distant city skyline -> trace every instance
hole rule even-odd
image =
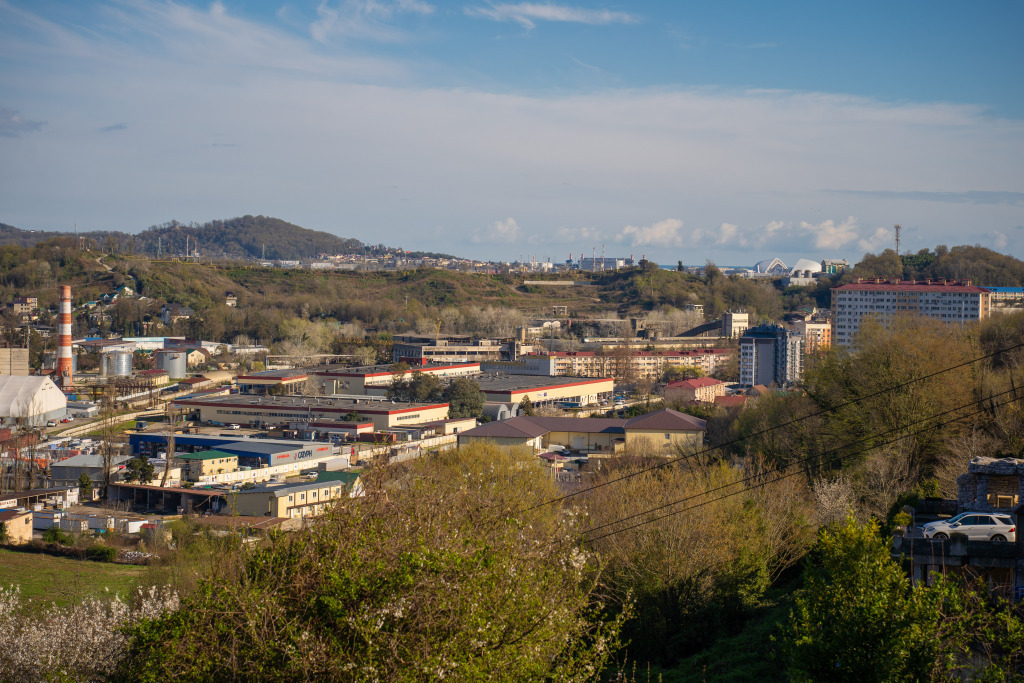
[[[0,0],[0,222],[34,230],[138,230],[174,219],[190,223],[258,213],[368,243],[502,261],[531,255],[561,263],[572,254],[646,257],[661,264],[751,264],[769,257],[851,260],[893,246],[892,224],[902,224],[902,251],[975,243],[1024,258],[1024,45],[1017,34],[1024,18],[1020,2],[970,4],[950,2],[864,3],[849,6],[815,3],[516,2],[389,0],[242,2],[112,0],[108,2]]]

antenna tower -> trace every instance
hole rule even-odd
[[[895,239],[895,250],[898,257],[900,253],[900,239],[901,227],[898,223],[894,225]]]

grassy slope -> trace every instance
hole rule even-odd
[[[143,567],[86,561],[41,554],[0,549],[0,584],[7,585],[14,584],[20,586],[23,600],[31,600],[41,606],[49,602],[65,605],[89,596],[119,593],[125,597],[137,586],[140,578],[147,570]]]

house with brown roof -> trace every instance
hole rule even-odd
[[[727,396],[719,396],[714,399],[714,403],[718,406],[730,411],[737,411],[742,409],[747,402],[748,396],[744,395],[729,395]]]
[[[6,533],[7,542],[11,544],[18,544],[27,543],[32,540],[33,522],[33,513],[31,510],[27,511],[19,508],[12,510],[0,510],[0,523]]]
[[[666,401],[674,401],[678,400],[689,401],[698,401],[706,403],[713,403],[716,398],[725,394],[726,384],[719,380],[707,377],[689,379],[676,381],[666,384],[664,391],[664,397]]]
[[[459,445],[487,441],[507,446],[528,446],[540,449],[547,449],[556,445],[587,453],[613,453],[627,446],[640,446],[645,443],[655,449],[674,452],[677,447],[699,446],[703,441],[705,421],[671,409],[664,409],[628,419],[522,416],[498,422],[492,422],[459,434],[458,439]]]

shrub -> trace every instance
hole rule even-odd
[[[117,550],[112,547],[98,544],[89,547],[86,551],[86,558],[92,560],[96,561],[113,562],[117,556]]]
[[[44,542],[68,546],[72,545],[74,541],[71,535],[57,527],[54,527],[43,531],[42,538]]]
[[[615,646],[622,619],[602,620],[597,558],[573,543],[577,520],[552,506],[533,507],[558,493],[528,452],[510,454],[492,445],[442,453],[404,465],[392,483],[402,487],[401,496],[374,496],[378,484],[368,481],[366,498],[343,500],[320,522],[288,536],[273,538],[264,546],[240,553],[239,576],[218,576],[199,585],[176,612],[133,627],[130,651],[117,676],[120,680],[440,680],[593,680]]]

